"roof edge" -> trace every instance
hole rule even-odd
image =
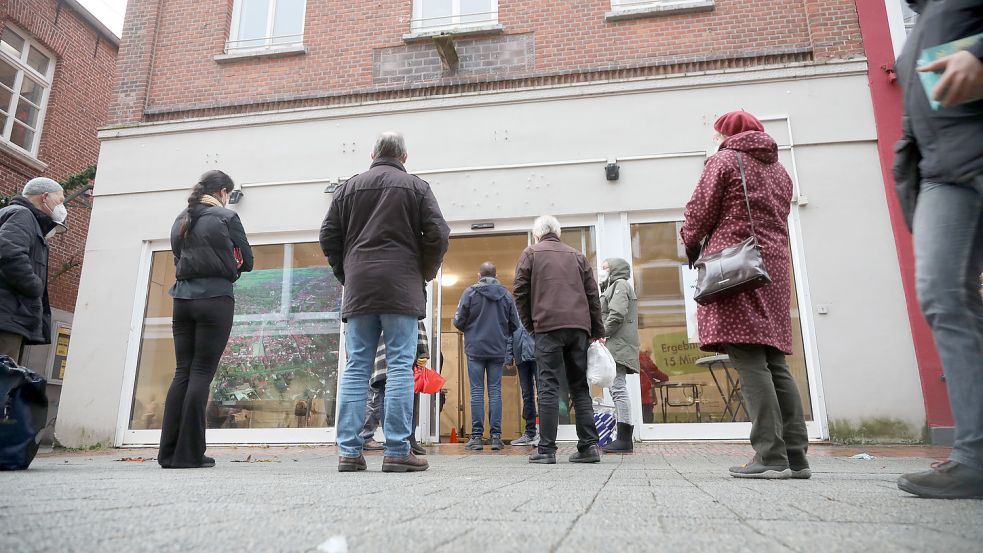
[[[74,10],[86,21],[91,25],[100,33],[106,37],[117,49],[120,45],[121,38],[112,31],[86,8],[76,0],[61,0]]]

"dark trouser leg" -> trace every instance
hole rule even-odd
[[[784,353],[772,347],[766,347],[766,353],[767,363],[771,373],[782,417],[782,434],[786,449],[787,457],[791,465],[801,466],[806,463],[805,459],[808,446],[808,435],[803,413],[802,401],[796,384],[789,370]]]
[[[540,441],[538,447],[539,453],[555,453],[557,448],[555,444],[559,421],[559,409],[558,402],[560,386],[560,372],[565,370],[563,344],[557,335],[562,331],[535,334],[537,367],[538,371],[538,390],[540,422]]]
[[[227,297],[191,300],[192,316],[195,322],[194,356],[191,363],[189,379],[181,411],[181,424],[172,460],[172,467],[195,467],[202,463],[206,447],[205,436],[206,408],[211,384],[228,341],[233,323],[234,299]]]
[[[369,386],[368,393],[368,399],[366,405],[366,411],[365,422],[360,433],[363,440],[367,440],[373,437],[383,418],[383,407],[385,392],[384,381],[378,384],[379,387]]]
[[[766,348],[760,345],[746,344],[727,344],[727,352],[740,377],[741,390],[752,424],[750,437],[758,462],[770,466],[788,466],[785,442],[782,437],[783,433],[782,414],[771,371],[768,366]]]
[[[654,404],[643,404],[642,407],[643,423],[654,423]]]
[[[522,362],[518,366],[518,371],[521,393],[523,402],[522,415],[525,422],[525,434],[534,438],[536,431],[536,389],[535,385],[536,377],[536,361]]]
[[[592,399],[586,374],[587,370],[587,358],[588,336],[586,332],[577,330],[564,330],[567,334],[566,345],[564,349],[564,358],[566,374],[576,418],[576,429],[578,437],[578,450],[583,451],[592,446],[597,444],[599,437],[594,421]]]
[[[980,275],[983,267],[983,175],[964,185],[927,182],[922,184],[914,219],[914,237],[917,291],[923,312],[931,327],[944,370],[955,427],[954,443],[950,459],[978,470],[983,470],[983,363],[983,304],[980,294]]]
[[[158,455],[158,463],[164,467],[170,467],[182,424],[182,412],[189,380],[191,364],[194,356],[195,336],[195,322],[191,314],[191,300],[175,299],[173,303],[172,322],[172,331],[176,360],[176,371],[166,396],[162,421],[160,444]]]

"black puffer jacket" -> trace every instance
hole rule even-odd
[[[253,265],[253,255],[240,219],[234,211],[226,208],[201,204],[194,207],[191,213],[191,222],[183,241],[181,237],[181,230],[185,220],[185,210],[179,215],[172,226],[171,237],[171,244],[176,266],[176,277],[178,281],[188,281],[196,279],[222,278],[234,283],[242,272],[251,272]],[[239,248],[244,263],[238,269],[233,248]]]
[[[49,344],[51,335],[51,312],[48,300],[48,247],[45,236],[55,226],[49,215],[37,209],[25,198],[19,196],[14,198],[9,206],[0,210],[0,330],[24,336],[26,345]]]
[[[345,286],[342,317],[375,314],[412,315],[422,319],[426,314],[425,283],[435,278],[448,247],[449,230],[428,183],[413,175],[407,174],[402,164],[395,159],[381,158],[373,162],[369,170],[350,179],[337,189],[320,232],[320,243],[337,279]]]
[[[912,9],[920,14],[899,58],[896,67],[899,79],[904,89],[905,139],[916,142],[921,158],[919,166],[922,179],[945,183],[964,182],[983,172],[983,100],[936,110],[932,109],[916,70],[921,52],[925,49],[983,32],[983,0],[909,0]],[[967,50],[983,61],[983,38]]]

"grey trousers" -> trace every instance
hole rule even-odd
[[[627,369],[619,363],[616,367],[616,376],[610,389],[611,394],[615,407],[617,422],[632,425],[631,412],[631,406],[626,381]]]
[[[752,423],[750,439],[759,463],[772,466],[803,466],[809,441],[799,392],[788,368],[784,353],[770,346],[746,344],[728,344],[726,348],[732,362],[739,374],[742,395]]]
[[[983,302],[981,298],[980,275],[983,269],[983,176],[979,176],[973,182],[962,185],[928,182],[922,184],[913,222],[916,265],[916,285],[922,310],[932,330],[945,375],[951,408],[955,422],[954,443],[949,459],[983,471]]]
[[[0,332],[0,354],[8,355],[16,363],[20,364],[20,354],[24,339],[22,335],[8,332]]]

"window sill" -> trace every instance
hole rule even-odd
[[[605,14],[605,20],[610,22],[655,17],[669,16],[690,13],[712,11],[715,7],[715,0],[686,0],[667,3],[660,3],[639,7],[628,7],[615,9]]]
[[[500,24],[482,24],[484,25],[466,26],[436,29],[434,30],[422,30],[404,34],[402,38],[404,42],[410,42],[423,40],[446,36],[465,36],[489,34],[500,34],[504,33],[504,27]]]
[[[40,172],[47,171],[48,165],[20,148],[9,143],[5,139],[0,139],[0,153],[6,154]]]
[[[213,60],[220,64],[233,62],[246,59],[287,57],[304,55],[308,52],[306,46],[302,45],[276,46],[267,48],[237,51],[234,50],[226,53],[214,56]]]

